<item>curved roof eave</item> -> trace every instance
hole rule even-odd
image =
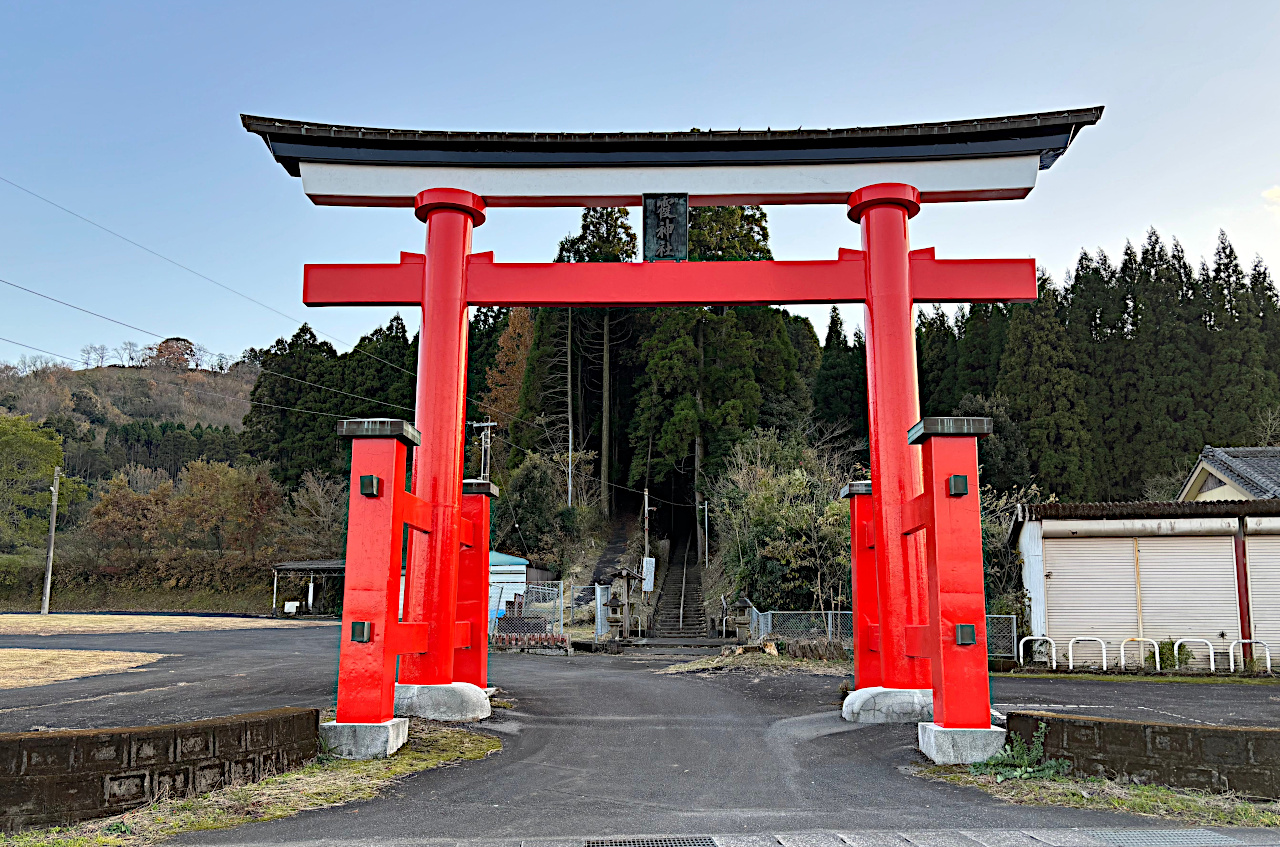
[[[860,128],[773,130],[717,130],[678,132],[559,133],[418,131],[322,124],[248,115],[240,116],[245,129],[262,137],[276,159],[291,175],[299,176],[299,163],[481,168],[650,167],[680,167],[843,164],[1039,155],[1040,169],[1047,169],[1062,155],[1082,128],[1098,123],[1103,107],[963,121]]]

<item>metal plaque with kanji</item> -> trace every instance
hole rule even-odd
[[[685,261],[688,257],[688,194],[643,194],[644,214],[644,261]]]

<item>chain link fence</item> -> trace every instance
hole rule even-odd
[[[853,627],[852,612],[824,612],[820,611],[800,612],[759,612],[751,607],[751,627],[753,639],[772,637],[786,640],[838,642],[847,647],[853,647]]]
[[[563,635],[565,622],[565,594],[563,581],[549,582],[532,582],[525,585],[523,592],[519,592],[504,601],[493,621],[493,633],[509,635]]]
[[[986,615],[987,642],[988,656],[992,658],[1003,658],[1012,659],[1016,658],[1017,618],[1013,615]]]
[[[853,648],[854,633],[852,612],[778,612],[760,612],[752,605],[749,610],[751,638],[755,641],[770,637],[786,640],[837,642],[848,648]],[[988,655],[993,658],[1016,658],[1017,617],[1013,615],[987,615],[986,620]]]
[[[575,638],[599,641],[608,637],[609,631],[605,605],[609,599],[610,585],[594,584],[592,585],[571,585],[566,598],[565,629]]]

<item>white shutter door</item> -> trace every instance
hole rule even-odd
[[[1141,600],[1144,636],[1159,641],[1168,639],[1201,638],[1210,640],[1218,654],[1216,660],[1225,666],[1227,645],[1240,637],[1238,601],[1233,536],[1211,537],[1152,537],[1139,539],[1139,565],[1141,585]],[[1194,656],[1193,666],[1208,669],[1205,645],[1190,643]]]
[[[1249,589],[1253,638],[1266,642],[1272,653],[1273,663],[1280,663],[1280,536],[1248,536],[1246,540]],[[1263,652],[1259,649],[1255,655],[1261,660]]]
[[[1106,642],[1108,665],[1118,663],[1120,643],[1126,638],[1137,636],[1137,612],[1132,538],[1046,538],[1043,543],[1044,555],[1047,634],[1057,642],[1059,661],[1065,661],[1070,638],[1086,636],[1099,638]],[[1097,642],[1081,642],[1076,645],[1075,663],[1098,664],[1102,654]]]

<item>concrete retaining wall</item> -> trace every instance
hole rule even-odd
[[[1029,744],[1041,721],[1049,726],[1045,741],[1046,756],[1071,761],[1074,773],[1092,776],[1127,777],[1137,783],[1155,784],[1217,792],[1232,790],[1255,797],[1280,798],[1280,729],[1171,724],[1073,716],[1045,712],[1021,711],[1008,713],[1008,731],[1020,734]]]
[[[203,793],[229,784],[250,782],[300,766],[319,754],[317,709],[282,708],[221,718],[168,725],[100,730],[77,730],[0,734],[0,832],[41,824],[68,824],[81,820],[118,814],[161,797]]]

